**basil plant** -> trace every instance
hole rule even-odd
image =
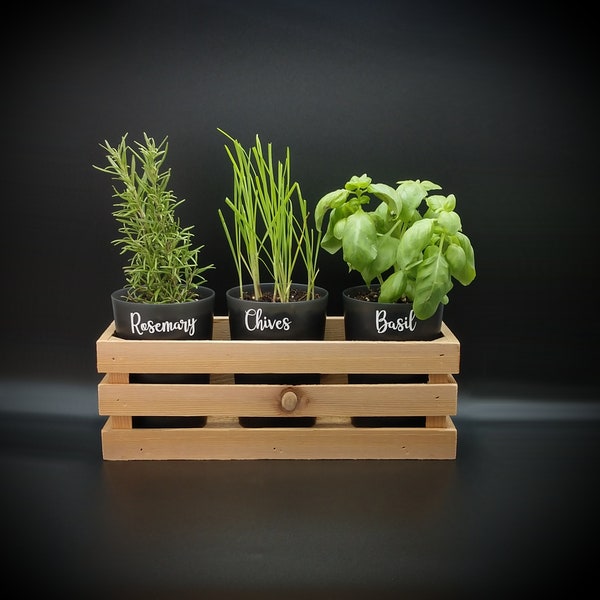
[[[319,200],[315,210],[316,230],[322,231],[323,223],[328,215],[327,228],[321,241],[321,247],[333,255],[340,250],[350,270],[358,271],[369,288],[374,282],[380,285],[378,302],[392,303],[402,301],[412,302],[415,316],[422,320],[431,317],[436,311],[440,303],[446,304],[454,279],[466,286],[472,282],[476,275],[473,249],[469,238],[463,233],[461,220],[456,211],[456,195],[429,194],[442,188],[431,181],[409,180],[398,181],[395,188],[383,183],[373,183],[370,177],[365,174],[351,178],[343,188],[328,193]],[[371,199],[378,201],[376,206],[371,205]]]

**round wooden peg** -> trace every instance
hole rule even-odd
[[[281,397],[281,405],[284,410],[291,412],[297,407],[298,402],[298,398],[295,392],[291,390],[286,390]]]

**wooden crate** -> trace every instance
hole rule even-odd
[[[239,459],[456,459],[457,432],[451,417],[457,410],[457,383],[452,374],[459,373],[460,345],[444,322],[441,337],[435,341],[367,342],[344,341],[343,317],[328,317],[324,341],[231,341],[227,317],[216,316],[212,340],[176,341],[125,340],[115,337],[112,323],[97,340],[97,369],[104,375],[98,387],[99,413],[108,417],[101,433],[104,460]],[[321,373],[319,383],[294,385],[234,383],[234,373]],[[208,383],[131,383],[129,375],[147,373],[210,374]],[[424,383],[348,383],[349,373],[425,374]],[[240,417],[263,418],[268,426],[242,427]],[[310,426],[286,426],[302,421],[296,417],[312,418]],[[168,422],[138,426],[143,419]],[[359,419],[367,420],[367,425],[355,426]],[[189,422],[171,424],[170,419]]]

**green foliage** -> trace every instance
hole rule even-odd
[[[371,178],[364,174],[351,178],[342,189],[335,190],[322,197],[317,204],[315,212],[316,228],[321,231],[326,216],[328,216],[327,228],[321,242],[323,248],[332,254],[340,251],[350,270],[358,270],[368,287],[375,281],[381,285],[379,302],[411,301],[417,319],[427,319],[435,313],[440,303],[446,304],[455,279],[465,286],[470,284],[476,275],[473,249],[469,239],[462,231],[461,219],[455,210],[456,200],[454,195],[429,195],[432,190],[440,190],[440,186],[429,181],[411,180],[398,181],[396,188],[380,183],[372,183]],[[380,201],[372,210],[366,210],[372,195]]]
[[[247,150],[238,141],[222,130],[218,129],[232,143],[233,149],[225,144],[225,149],[232,165],[233,173],[233,196],[225,198],[225,204],[231,211],[232,223],[228,223],[222,210],[218,211],[235,264],[240,288],[244,285],[244,275],[248,274],[254,289],[254,298],[262,298],[261,285],[267,273],[270,282],[274,283],[274,301],[289,302],[296,267],[301,268],[306,277],[307,299],[313,299],[316,279],[318,273],[317,262],[321,238],[320,233],[310,226],[307,203],[302,194],[298,182],[292,182],[290,171],[290,149],[286,149],[285,160],[275,162],[271,142],[264,148],[257,134],[254,146]]]
[[[113,215],[119,224],[120,238],[113,240],[113,244],[121,247],[121,254],[129,254],[129,261],[124,270],[129,301],[148,303],[171,303],[192,301],[198,298],[196,288],[206,282],[203,273],[214,265],[199,266],[199,254],[203,246],[192,247],[192,227],[182,227],[176,215],[176,209],[182,202],[168,188],[171,170],[163,168],[168,149],[167,136],[158,144],[144,133],[144,143],[135,142],[135,148],[127,144],[127,134],[123,135],[119,145],[113,148],[107,141],[99,146],[106,151],[107,167],[92,166],[109,175],[120,185],[113,185],[114,208]]]

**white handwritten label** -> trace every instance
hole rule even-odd
[[[413,310],[411,309],[409,315],[392,320],[387,320],[387,312],[384,308],[376,311],[375,317],[376,327],[376,331],[381,334],[385,333],[389,330],[393,330],[398,332],[407,331],[415,331],[417,325],[417,321]]]
[[[285,317],[278,319],[271,319],[266,316],[263,316],[263,311],[260,309],[249,309],[245,311],[245,326],[248,331],[264,331],[268,330],[273,331],[277,330],[282,331],[289,331],[292,324],[290,317]]]
[[[195,331],[197,318],[181,319],[177,321],[143,321],[139,312],[131,312],[130,317],[131,333],[142,336],[145,333],[151,334],[158,333],[167,333],[175,331],[181,331],[193,338]]]

